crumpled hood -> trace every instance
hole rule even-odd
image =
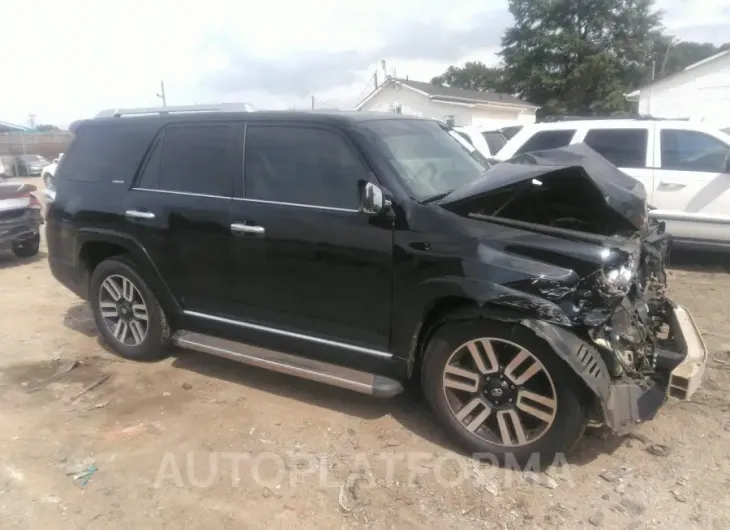
[[[455,208],[498,190],[518,183],[535,179],[544,182],[568,169],[576,170],[598,190],[606,206],[631,223],[635,228],[640,229],[645,226],[647,216],[646,191],[641,183],[619,170],[598,153],[585,144],[575,144],[568,147],[525,153],[496,165],[484,173],[482,177],[448,195],[438,203],[448,209]]]

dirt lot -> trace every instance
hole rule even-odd
[[[721,269],[722,257],[702,266],[676,265],[670,277],[672,295],[692,310],[712,353],[704,386],[691,403],[670,402],[655,421],[639,427],[635,436],[621,439],[595,432],[585,438],[563,468],[538,476],[476,465],[445,440],[419,398],[409,395],[385,402],[189,352],[178,351],[168,360],[153,364],[127,363],[107,352],[99,342],[87,307],[52,279],[44,255],[22,262],[8,252],[0,257],[0,528],[317,528],[431,528],[463,530],[481,528],[730,528],[730,400],[726,392],[730,382],[730,276]],[[684,257],[683,261],[707,261],[707,257]]]

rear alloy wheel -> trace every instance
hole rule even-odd
[[[146,338],[149,326],[149,319],[147,307],[143,298],[138,289],[130,279],[120,275],[110,275],[102,282],[99,294],[99,305],[104,322],[108,330],[112,333],[113,337],[123,345],[134,346],[139,346]]]
[[[93,271],[90,283],[90,301],[98,330],[115,352],[124,357],[137,360],[151,360],[160,358],[165,356],[170,333],[165,315],[154,294],[136,271],[133,263],[125,257],[115,257],[102,262]]]
[[[568,369],[552,350],[529,330],[519,325],[495,325],[481,320],[450,324],[439,330],[429,344],[424,361],[424,392],[435,411],[455,441],[473,453],[488,453],[504,464],[509,454],[518,463],[525,464],[537,453],[541,467],[552,463],[557,453],[569,451],[585,429],[585,414],[576,394],[574,378],[565,373]]]

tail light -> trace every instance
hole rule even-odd
[[[7,198],[12,199],[28,199],[29,203],[27,207],[31,209],[42,209],[42,204],[40,200],[33,194],[29,192],[20,193]]]

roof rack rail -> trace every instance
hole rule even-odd
[[[153,107],[127,108],[121,108],[107,109],[98,113],[94,118],[118,118],[126,116],[140,116],[157,114],[162,115],[168,114],[189,113],[222,112],[251,112],[256,110],[250,103],[222,103],[220,104]]]
[[[631,115],[601,116],[568,116],[556,115],[546,116],[537,121],[540,122],[578,121],[595,120],[653,120],[660,121],[675,120],[688,121],[689,117],[666,118],[656,117],[649,115],[633,114]]]

